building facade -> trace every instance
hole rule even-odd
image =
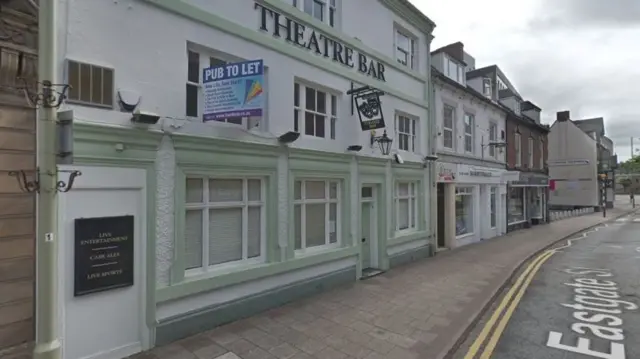
[[[552,125],[549,137],[550,154],[549,163],[549,172],[552,183],[550,202],[551,208],[561,210],[587,207],[591,207],[598,211],[601,209],[603,196],[599,174],[606,174],[610,178],[615,178],[613,171],[615,167],[608,162],[613,157],[613,143],[604,134],[604,123],[602,119],[588,120],[584,122],[571,120],[569,111],[562,111],[557,113],[556,122]],[[608,206],[612,207],[615,194],[612,187],[607,189]]]
[[[24,171],[27,178],[33,178],[36,168],[35,152],[36,148],[35,132],[36,114],[34,107],[26,99],[24,92],[18,88],[24,87],[24,83],[18,80],[18,75],[31,84],[37,80],[37,11],[29,2],[19,1],[4,1],[0,15],[3,36],[0,40],[0,58],[2,65],[0,69],[0,162],[1,166],[0,171],[0,357],[8,356],[7,348],[32,341],[34,337],[35,223],[35,195],[24,190],[14,172]],[[19,58],[23,59],[22,66],[19,65]]]
[[[60,197],[59,237],[70,240],[60,245],[62,329],[65,358],[96,357],[100,353],[123,356],[229,322],[337,284],[348,282],[430,254],[434,229],[428,210],[435,190],[433,164],[425,162],[425,156],[434,152],[429,114],[431,21],[405,0],[296,1],[270,0],[205,1],[143,0],[125,3],[96,0],[68,0],[60,22],[59,42],[60,70],[73,88],[66,101],[74,116],[74,163],[60,168],[83,171],[71,191]],[[87,228],[98,228],[106,222],[126,233],[113,238],[136,238],[127,252],[133,275],[117,289],[105,290],[92,281],[74,283],[68,279],[83,270],[80,245],[94,243],[84,235]],[[262,68],[264,103],[261,113],[231,114],[208,121],[208,102],[204,99],[210,67],[222,65],[226,69],[246,68],[247,72]],[[383,92],[380,109],[386,126],[370,132],[361,121],[361,101],[347,92],[365,86]],[[390,155],[381,154],[383,133],[393,140]],[[119,269],[106,273],[116,281],[128,269]],[[367,8],[367,21],[351,21],[361,17],[361,8]],[[89,315],[94,326],[86,327]]]
[[[435,112],[438,159],[436,174],[437,178],[437,198],[438,248],[452,248],[501,235],[506,232],[506,179],[504,143],[506,112],[502,107],[466,83],[467,70],[475,66],[473,57],[465,52],[462,43],[458,42],[436,50],[432,54],[434,93],[433,108]]]
[[[548,215],[548,179],[546,163],[547,155],[547,139],[548,127],[541,124],[540,114],[541,109],[531,102],[524,100],[515,87],[497,65],[493,65],[470,71],[467,75],[467,80],[477,89],[491,98],[496,102],[507,112],[506,121],[506,160],[508,173],[506,222],[508,231],[529,226],[535,224],[547,222]]]

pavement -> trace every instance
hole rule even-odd
[[[629,203],[616,203],[617,208],[608,210],[606,219],[599,213],[566,219],[497,237],[450,251],[440,252],[434,257],[408,264],[363,281],[359,281],[240,320],[188,338],[135,355],[132,359],[270,359],[278,358],[301,359],[377,359],[384,358],[403,359],[408,358],[440,359],[452,355],[506,286],[524,262],[560,240],[630,212]],[[0,352],[1,359],[31,359],[30,350]]]
[[[523,275],[532,279],[520,285],[519,280],[509,290],[480,321],[466,341],[452,357],[458,359],[490,358],[495,359],[557,359],[608,358],[613,359],[640,358],[640,238],[636,235],[640,229],[640,215],[634,213],[601,226],[569,241],[563,242],[540,255],[536,260],[551,252],[550,258],[541,261],[540,267],[529,275],[524,271]],[[502,302],[510,304],[502,308]],[[493,317],[501,319],[492,322]],[[508,325],[501,327],[502,321]],[[515,308],[511,313],[509,307]]]
[[[293,359],[340,359],[355,358],[376,359],[381,358],[408,359],[415,358],[440,359],[450,355],[472,329],[477,319],[481,317],[521,265],[531,257],[562,239],[630,212],[629,204],[619,203],[620,208],[608,209],[606,219],[599,213],[566,219],[516,232],[449,251],[440,252],[437,256],[393,269],[381,275],[347,285],[244,319],[211,330],[134,356],[135,359],[258,359],[286,358]]]

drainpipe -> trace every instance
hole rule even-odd
[[[57,303],[58,295],[57,288],[58,274],[57,251],[57,175],[56,135],[57,107],[40,104],[37,115],[37,162],[39,178],[39,192],[37,196],[36,283],[36,333],[34,353],[34,359],[59,359],[61,355],[61,343],[58,337],[58,308]],[[38,31],[39,40],[38,69],[39,79],[38,92],[43,94],[42,82],[49,81],[53,84],[58,84],[56,46],[56,10],[58,1],[40,1],[38,17],[39,22]]]
[[[437,150],[436,142],[437,124],[435,106],[435,92],[432,81],[431,70],[432,68],[430,51],[431,43],[433,39],[432,30],[427,36],[428,37],[427,50],[427,82],[425,86],[426,92],[426,98],[428,101],[428,111],[429,115],[428,122],[428,140],[427,147],[428,155],[435,155]],[[436,165],[435,161],[428,161],[428,175],[429,179],[428,184],[430,188],[429,195],[429,213],[430,255],[435,256],[437,249],[437,227],[438,223],[437,218],[437,195],[436,172]]]

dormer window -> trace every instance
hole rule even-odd
[[[447,77],[461,84],[465,84],[465,75],[464,66],[458,62],[454,60],[449,57],[445,57],[444,71]]]
[[[492,96],[492,82],[491,78],[483,78],[483,93],[486,97],[491,98]]]

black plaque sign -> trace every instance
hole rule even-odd
[[[126,216],[90,218],[80,218],[75,220],[74,287],[74,296],[79,296],[133,285],[134,281],[134,216]]]

